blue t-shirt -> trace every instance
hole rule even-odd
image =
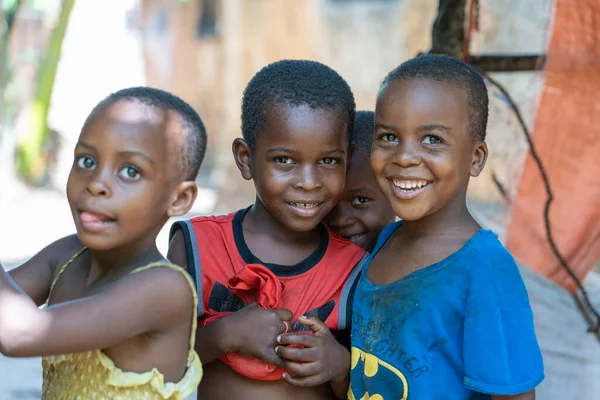
[[[401,223],[389,224],[381,233],[374,251],[362,272],[355,291],[352,314],[352,357],[349,399],[366,399],[395,400],[400,399],[429,400],[490,399],[490,394],[511,395],[528,392],[536,387],[544,378],[543,362],[533,325],[533,317],[524,283],[513,258],[491,231],[481,230],[459,250],[441,262],[414,272],[395,282],[382,286],[373,283],[365,276],[372,258]]]

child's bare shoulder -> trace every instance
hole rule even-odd
[[[118,290],[125,295],[130,290],[135,293],[134,295],[147,300],[158,305],[162,308],[170,308],[178,312],[182,307],[187,316],[189,312],[189,307],[193,302],[195,293],[191,279],[184,269],[165,261],[151,264],[137,269],[123,278],[118,283]]]
[[[51,270],[57,269],[65,263],[75,254],[83,248],[84,246],[79,240],[76,234],[73,234],[57,240],[40,251],[35,257],[39,259],[39,261],[46,261]]]
[[[124,318],[119,324],[127,324],[134,320],[139,321],[135,328],[136,334],[147,332],[165,332],[177,329],[181,323],[188,323],[191,318],[194,306],[195,292],[188,280],[185,272],[180,268],[166,262],[152,263],[145,267],[139,268],[120,278],[106,287],[94,296],[94,307],[99,315],[111,315],[115,318]],[[124,312],[115,314],[114,310],[125,307]],[[93,301],[90,296],[89,301]]]
[[[189,292],[193,286],[193,284],[187,273],[184,269],[165,260],[166,261],[155,262],[143,267],[137,268],[121,280],[121,282],[138,286],[143,289],[146,288],[156,292],[155,293],[178,291],[183,291],[186,297],[190,297]]]

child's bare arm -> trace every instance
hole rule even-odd
[[[296,376],[285,374],[285,378],[289,383],[300,386],[317,386],[329,382],[336,398],[346,398],[349,383],[350,361],[350,353],[347,349],[337,342],[325,324],[316,317],[300,317],[299,322],[311,328],[314,334],[282,334],[278,339],[279,345],[277,349],[278,355],[285,359],[284,368]],[[295,348],[285,346],[292,344],[301,345],[305,348]]]
[[[8,272],[20,289],[24,291],[38,306],[44,304],[48,296],[52,280],[52,265],[64,259],[64,262],[71,255],[78,251],[83,246],[79,241],[75,234],[64,238],[60,239],[46,247],[29,260],[20,266]]]
[[[156,268],[124,277],[108,289],[95,295],[41,309],[27,296],[20,292],[14,282],[6,272],[0,270],[0,351],[6,355],[21,357],[54,355],[85,351],[110,347],[144,333],[165,332],[191,318],[193,305],[193,298],[187,281],[179,272],[164,268]]]
[[[189,271],[189,266],[188,266],[186,249],[185,240],[184,236],[181,230],[177,230],[174,234],[169,244],[167,255],[167,259],[173,263]]]
[[[532,391],[527,393],[525,393],[521,394],[512,396],[496,395],[492,395],[492,400],[535,400],[535,390]]]

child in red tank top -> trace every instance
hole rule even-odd
[[[171,230],[175,232],[180,228],[184,234],[186,248],[193,249],[188,264],[195,267],[192,274],[202,289],[198,313],[201,327],[239,310],[256,300],[259,306],[271,308],[286,307],[293,315],[288,331],[293,332],[310,332],[309,328],[298,321],[298,317],[305,315],[318,317],[332,331],[348,329],[346,314],[350,291],[355,278],[359,268],[350,268],[358,263],[364,254],[361,249],[334,235],[323,224],[318,227],[322,239],[316,250],[301,262],[293,266],[265,263],[255,257],[248,247],[243,235],[242,221],[249,208],[223,216],[197,217],[176,223]],[[283,369],[256,359],[251,360],[237,355],[226,355],[220,359],[235,371],[251,379],[276,380],[283,378]]]
[[[235,139],[233,146],[235,161],[244,179],[254,181],[257,201],[249,208],[226,216],[197,218],[174,225],[168,259],[188,268],[195,276],[203,302],[196,348],[204,365],[205,376],[198,390],[199,398],[224,399],[243,397],[247,399],[313,398],[346,397],[351,354],[335,340],[331,331],[346,328],[346,301],[352,285],[346,284],[358,271],[357,265],[365,252],[357,246],[331,234],[321,222],[336,204],[343,191],[352,136],[355,107],[352,93],[346,82],[329,67],[313,61],[283,60],[263,68],[246,87],[242,103],[242,139]]]

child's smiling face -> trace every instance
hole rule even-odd
[[[388,224],[395,221],[395,214],[388,201],[378,187],[372,171],[368,155],[360,154],[353,156],[347,173],[345,189],[337,205],[327,217],[326,221],[333,232],[353,242],[368,251],[372,251],[376,243],[377,238],[382,229]]]
[[[378,185],[391,204],[396,215],[406,221],[413,221],[434,215],[443,215],[447,213],[463,212],[469,176],[477,176],[484,167],[487,154],[485,142],[474,138],[470,132],[467,92],[459,87],[427,79],[400,79],[389,83],[382,91],[377,99],[375,132],[371,163]]]
[[[85,245],[94,250],[110,250],[123,247],[132,250],[152,245],[159,231],[168,218],[169,207],[176,196],[176,189],[181,180],[181,165],[176,156],[183,146],[182,135],[173,134],[181,129],[180,120],[174,112],[162,110],[133,101],[120,100],[91,118],[82,131],[75,149],[74,161],[67,184],[67,195],[79,238]]]
[[[251,152],[246,145],[238,145],[235,156],[243,177],[254,181],[257,197],[268,212],[282,226],[294,232],[307,232],[315,228],[335,205],[343,190],[345,180],[349,147],[347,131],[348,116],[344,109],[312,109],[309,105],[292,106],[275,104],[269,106],[268,115],[264,129],[256,143],[255,149]]]

